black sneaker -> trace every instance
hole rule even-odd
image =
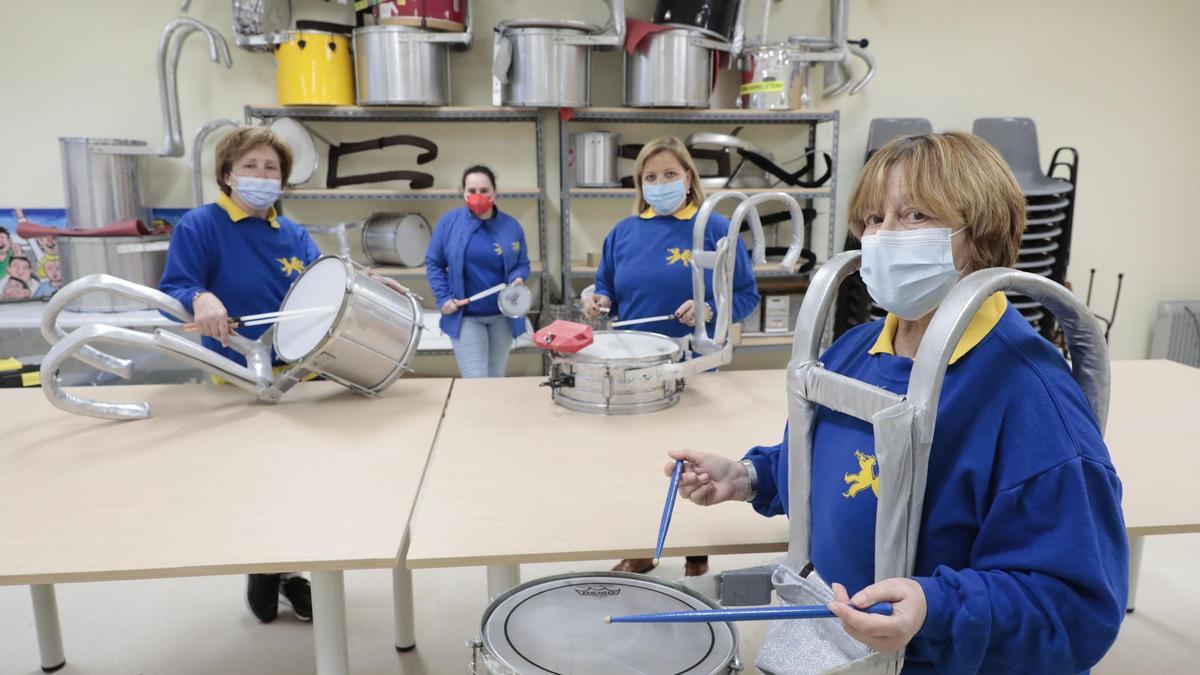
[[[277,617],[278,609],[278,601],[281,574],[250,574],[248,578],[246,599],[248,607],[261,623],[270,623]]]
[[[279,589],[279,601],[292,609],[297,619],[304,622],[312,621],[312,613],[311,590],[309,580],[301,576],[289,576],[282,579]]]

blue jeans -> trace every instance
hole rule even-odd
[[[464,316],[461,323],[459,337],[451,340],[462,378],[504,377],[510,350],[513,341],[510,319],[502,315],[491,316]]]

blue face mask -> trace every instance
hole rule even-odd
[[[673,213],[682,206],[687,195],[683,179],[667,183],[650,185],[643,183],[642,190],[643,197],[657,215],[668,215]]]
[[[915,320],[924,316],[941,304],[960,277],[953,260],[951,237],[963,229],[952,232],[947,228],[930,228],[907,231],[884,231],[862,237],[862,255],[861,276],[872,298],[878,305],[902,319]]]
[[[277,201],[282,191],[282,187],[280,179],[262,178],[247,176],[234,176],[236,184],[232,186],[239,196],[246,204],[255,209],[267,209]]]

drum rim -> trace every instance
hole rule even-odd
[[[650,575],[611,571],[565,573],[538,578],[511,588],[494,599],[485,610],[480,621],[478,642],[485,654],[491,654],[494,658],[496,654],[492,641],[488,637],[486,630],[489,620],[500,606],[513,596],[537,585],[547,584],[570,579],[578,579],[592,577],[604,577],[646,582],[670,588],[695,599],[713,609],[721,609],[720,605],[700,593],[681,584]],[[724,625],[732,636],[731,651],[725,664],[731,664],[739,659],[740,635],[735,622],[714,622],[709,625]]]
[[[527,315],[532,308],[533,295],[527,284],[523,284],[519,286],[512,286],[511,284],[500,293],[497,299],[497,303],[502,315],[510,319],[520,319]],[[529,307],[525,309],[524,313],[513,315],[508,314],[501,305],[502,303],[501,299],[506,292],[518,289],[524,289],[521,292],[529,298]]]
[[[619,359],[615,358],[602,358],[586,356],[582,351],[571,354],[558,353],[557,358],[566,361],[571,364],[579,364],[591,366],[604,365],[611,367],[623,367],[675,362],[682,360],[683,350],[675,340],[667,336],[649,331],[608,329],[593,332],[593,343],[599,336],[607,334],[617,334],[641,336],[647,336],[654,339],[668,341],[675,347],[675,351],[667,355],[654,355]]]
[[[322,351],[333,336],[343,320],[348,304],[347,300],[352,291],[351,286],[353,278],[353,262],[335,255],[323,255],[304,268],[306,272],[327,259],[334,259],[342,263],[347,271],[343,297],[333,320],[323,336],[304,356],[298,359],[292,360],[285,357],[279,347],[279,333],[277,329],[272,339],[273,349],[278,356],[290,365],[303,364],[309,355]],[[287,306],[288,300],[304,275],[304,272],[289,288],[280,306],[281,311]]]

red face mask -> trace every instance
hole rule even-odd
[[[477,216],[481,216],[489,211],[493,207],[494,199],[493,195],[489,194],[477,194],[468,194],[466,197],[466,202],[470,210]]]

